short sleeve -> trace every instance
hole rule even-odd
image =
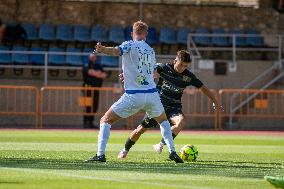
[[[191,83],[194,87],[199,88],[201,88],[203,85],[202,81],[197,78],[193,73],[192,76]]]
[[[166,64],[161,63],[157,63],[157,65],[156,63],[154,68],[157,72],[157,73],[161,74],[162,71],[165,65]]]
[[[120,45],[118,47],[120,51],[120,55],[122,55],[129,52],[133,43],[133,42],[131,39],[130,41],[126,41],[124,42]]]

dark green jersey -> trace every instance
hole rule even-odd
[[[159,64],[156,69],[157,71],[160,75],[157,86],[161,99],[163,105],[165,109],[170,108],[181,108],[182,106],[181,100],[183,93],[184,89],[188,86],[193,86],[197,88],[202,88],[203,84],[193,73],[186,69],[184,72],[181,73],[175,72],[173,64]]]

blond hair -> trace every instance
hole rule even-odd
[[[139,35],[141,35],[143,33],[147,33],[148,29],[148,25],[144,22],[142,22],[141,20],[136,22],[133,24],[133,32]]]

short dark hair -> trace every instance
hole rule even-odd
[[[192,60],[191,53],[189,51],[183,50],[181,50],[177,52],[177,56],[180,61],[190,63]]]

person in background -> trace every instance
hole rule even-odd
[[[83,86],[86,87],[101,87],[104,79],[109,75],[105,72],[100,64],[96,63],[97,57],[97,56],[93,53],[89,55],[87,64],[83,64]],[[99,100],[99,90],[89,90],[87,89],[83,91],[85,97],[92,97],[92,99],[93,103],[91,107],[90,106],[86,106],[86,113],[96,113],[98,108]],[[98,128],[98,126],[94,125],[94,115],[84,115],[83,120],[84,128]]]

